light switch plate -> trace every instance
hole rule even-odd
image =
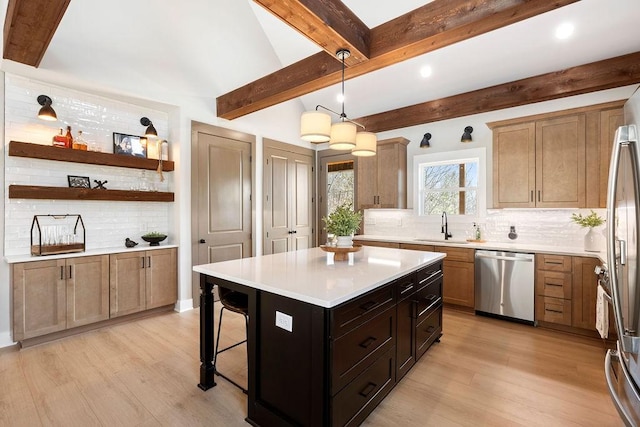
[[[289,332],[292,332],[293,324],[293,317],[284,313],[277,311],[276,310],[275,323],[276,326]]]

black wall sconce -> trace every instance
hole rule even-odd
[[[425,148],[430,147],[430,140],[432,136],[430,133],[425,133],[420,143],[420,148]]]
[[[42,106],[38,113],[38,118],[49,121],[56,121],[57,117],[56,113],[51,106],[52,102],[51,98],[45,95],[38,95],[37,100],[38,104]]]
[[[147,137],[157,136],[157,132],[151,121],[146,117],[141,117],[140,122],[143,126],[147,126],[144,136]]]
[[[473,132],[473,128],[470,126],[468,126],[464,128],[464,130],[463,134],[461,138],[461,142],[471,142],[472,140],[471,132],[472,133]]]

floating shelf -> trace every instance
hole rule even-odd
[[[88,151],[60,148],[52,146],[14,141],[10,141],[8,155],[13,156],[80,163],[140,169],[156,170],[158,166],[158,160],[125,155]],[[162,161],[163,171],[174,171],[174,162],[170,161]]]
[[[46,199],[69,200],[89,200],[112,201],[134,201],[157,202],[174,202],[174,193],[170,192],[147,192],[143,191],[111,190],[77,188],[38,186],[16,185],[9,185],[9,199]]]

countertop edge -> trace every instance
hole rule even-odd
[[[28,262],[46,261],[50,260],[74,258],[79,257],[114,254],[118,253],[135,252],[173,248],[178,248],[178,244],[161,244],[158,246],[144,246],[138,245],[132,248],[121,247],[103,248],[87,250],[83,252],[79,252],[60,254],[38,256],[28,255],[19,255],[5,256],[4,261],[9,264]]]

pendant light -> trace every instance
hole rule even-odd
[[[301,117],[300,135],[303,140],[316,143],[329,142],[329,148],[337,150],[352,150],[352,154],[358,156],[371,156],[376,154],[377,139],[374,133],[368,132],[358,132],[358,126],[364,130],[364,126],[349,119],[344,111],[344,89],[345,59],[350,56],[350,51],[346,49],[339,49],[335,56],[342,61],[341,93],[342,105],[342,112],[340,113],[334,111],[321,105],[317,105],[315,111],[308,111],[303,113]],[[331,116],[327,113],[318,110],[321,109],[325,110],[338,116],[341,120],[335,124],[331,124]]]

